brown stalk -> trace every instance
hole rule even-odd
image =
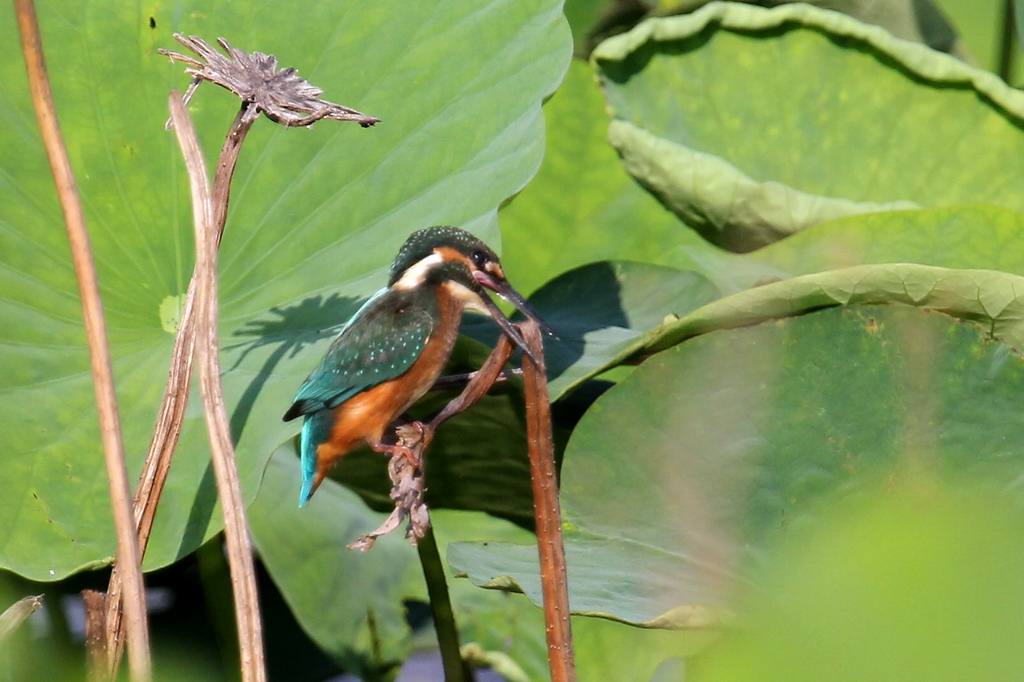
[[[531,320],[520,325],[523,337],[535,357],[541,359],[537,364],[524,354],[523,361],[527,432],[537,538],[550,670],[552,682],[576,682],[571,629],[567,578],[558,495],[559,486],[555,464],[550,408],[541,336],[537,323]]]
[[[198,56],[194,57],[163,49],[157,51],[173,60],[185,63],[192,81],[183,98],[186,105],[202,82],[211,82],[235,93],[243,103],[231,126],[220,153],[213,186],[213,222],[218,246],[225,226],[231,183],[243,140],[261,112],[276,123],[288,126],[303,126],[324,119],[355,122],[364,127],[373,126],[380,119],[323,99],[321,90],[299,77],[295,68],[280,68],[275,57],[259,52],[249,53],[232,46],[223,38],[217,39],[223,55],[199,37],[174,34],[175,39]],[[174,345],[166,388],[134,500],[134,509],[141,552],[145,553],[159,500],[165,485],[173,453],[178,443],[188,399],[197,329],[196,291],[197,273],[194,269],[186,296]],[[108,588],[106,628],[109,673],[115,677],[123,651],[124,631],[121,578],[115,565]]]
[[[91,682],[101,682],[108,679],[106,664],[105,609],[105,598],[102,592],[87,589],[80,591],[84,609],[84,629],[87,664],[87,679]]]
[[[428,446],[439,426],[456,415],[469,409],[482,399],[497,382],[505,380],[505,374],[502,370],[512,353],[512,344],[508,336],[502,335],[491,354],[480,369],[469,374],[469,382],[460,395],[451,401],[436,415],[432,418],[427,427],[430,437],[422,447]],[[516,370],[510,370],[507,374],[516,375]]]
[[[196,274],[194,270],[189,286],[172,352],[169,373],[164,395],[134,498],[134,512],[141,556],[145,554],[157,507],[168,476],[172,456],[180,438],[191,382],[196,330]],[[229,204],[231,183],[242,143],[258,115],[251,104],[243,104],[231,125],[220,153],[213,187],[214,223],[218,245],[223,234]],[[115,565],[109,581],[106,602],[106,646],[109,673],[113,678],[119,666],[124,646],[124,623],[120,573]]]
[[[523,366],[528,444],[550,672],[552,682],[576,682],[572,640],[566,567],[558,496],[559,484],[555,465],[550,406],[540,329],[536,322],[529,320],[519,325],[523,337],[534,356],[541,359],[536,364],[524,353]],[[505,375],[502,370],[512,351],[511,341],[504,334],[481,369],[458,380],[470,379],[466,388],[426,424],[396,426],[398,441],[408,452],[394,454],[389,465],[395,509],[380,527],[349,545],[350,549],[369,550],[377,538],[396,529],[405,518],[410,520],[405,536],[414,544],[429,536],[430,524],[425,501],[424,455],[438,428],[444,421],[472,407]],[[461,679],[463,669],[456,666],[457,634],[452,634],[455,627],[442,571],[438,582],[437,558],[421,551],[420,556],[429,585],[440,642],[449,642],[444,660],[447,680]],[[440,609],[433,604],[435,592],[441,599]]]
[[[132,680],[148,680],[152,675],[141,567],[134,526],[117,403],[101,300],[88,234],[75,180],[60,131],[46,69],[36,13],[32,0],[14,0],[15,8],[33,103],[64,217],[81,298],[85,330],[88,342],[115,529],[117,536],[116,564],[122,574],[125,596],[125,614]]]
[[[172,93],[169,101],[174,129],[181,147],[189,177],[193,203],[197,263],[196,268],[197,322],[196,351],[200,369],[200,382],[219,498],[224,516],[224,531],[233,591],[241,661],[242,679],[247,682],[259,682],[266,679],[261,624],[251,543],[245,518],[245,511],[221,386],[217,331],[217,253],[218,233],[214,226],[214,213],[205,163],[188,113],[178,94]]]

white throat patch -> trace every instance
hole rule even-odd
[[[491,312],[484,304],[480,296],[474,291],[462,284],[457,282],[449,281],[444,284],[453,297],[462,302],[466,308],[479,311],[491,317]]]
[[[392,287],[396,289],[407,290],[414,289],[422,285],[431,269],[444,262],[442,255],[435,252],[419,261],[407,269],[398,281]]]
[[[440,253],[434,252],[408,268],[394,285],[392,289],[407,290],[415,289],[423,284],[431,269],[442,264],[445,260]],[[481,312],[491,317],[491,311],[486,307],[479,294],[462,284],[452,281],[448,281],[443,285],[454,298],[463,303],[464,307]]]

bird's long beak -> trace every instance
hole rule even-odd
[[[484,294],[480,297],[483,302],[490,315],[509,338],[528,356],[532,359],[535,364],[539,364],[539,360],[529,347],[517,328],[510,322],[487,295]]]
[[[504,299],[513,305],[523,314],[537,323],[542,332],[557,339],[557,337],[553,331],[534,309],[505,279],[495,277],[484,271],[475,270],[472,275],[480,284],[494,291]]]
[[[482,271],[474,271],[473,275],[478,283],[494,291],[503,298],[511,303],[525,315],[536,322],[542,330],[554,336],[549,327],[540,318],[531,306],[506,281],[497,279]],[[527,345],[519,331],[486,295],[481,297],[490,315],[501,328],[535,363],[539,364],[538,359]]]

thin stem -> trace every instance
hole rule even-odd
[[[200,367],[200,382],[218,492],[224,516],[224,529],[235,604],[236,625],[238,629],[242,679],[247,682],[259,682],[266,679],[261,624],[251,544],[246,522],[244,507],[220,380],[217,331],[217,246],[219,235],[214,226],[214,216],[221,211],[226,212],[226,206],[214,208],[211,202],[209,183],[204,160],[189,116],[178,94],[172,93],[169,101],[173,123],[189,174],[195,227],[198,323],[196,349]]]
[[[1004,81],[1010,82],[1016,50],[1016,36],[1014,4],[1014,0],[1004,0],[1004,10],[1002,16],[1001,32],[998,56],[998,73]]]
[[[219,246],[226,220],[230,197],[231,183],[237,164],[242,144],[259,114],[258,109],[252,103],[243,103],[231,125],[220,152],[213,185],[214,228],[216,232],[216,242]]]
[[[115,529],[117,534],[116,564],[122,575],[125,597],[125,612],[131,673],[133,680],[148,680],[151,676],[151,664],[142,577],[118,411],[102,304],[88,234],[76,184],[60,131],[45,66],[37,18],[32,0],[14,0],[33,103],[64,217],[81,297],[85,330],[88,342]]]
[[[458,632],[447,586],[443,565],[432,529],[429,525],[424,535],[417,541],[417,550],[427,586],[430,605],[444,669],[445,682],[471,682],[474,678],[472,671],[463,661],[461,656]]]
[[[530,353],[523,356],[527,434],[550,672],[552,682],[576,682],[572,640],[565,555],[563,543],[549,399],[540,328],[535,321],[528,321],[518,326]],[[425,462],[425,453],[439,426],[448,419],[470,408],[486,394],[497,380],[512,351],[511,341],[504,334],[481,369],[474,373],[465,389],[425,425],[398,425],[396,431],[401,451],[395,449],[389,467],[396,508],[380,527],[348,546],[365,551],[371,547],[376,538],[397,528],[403,518],[411,519],[407,536],[417,544],[426,579],[448,681],[461,669],[455,665],[458,649],[450,603],[446,592],[438,592],[445,584],[423,499],[425,484],[421,466],[413,463]]]
[[[461,394],[449,402],[438,414],[433,417],[427,426],[422,442],[421,449],[425,450],[433,438],[434,433],[439,426],[452,417],[470,408],[485,396],[502,375],[502,369],[507,362],[512,352],[512,344],[507,336],[501,335],[494,349],[481,368],[473,373],[469,382]]]
[[[133,502],[134,521],[141,555],[145,555],[156,512],[168,475],[172,456],[179,440],[187,404],[195,341],[195,282],[193,276],[182,312],[179,328],[172,351],[168,379],[147,455],[143,465]],[[105,626],[106,636],[107,670],[111,678],[115,677],[123,653],[125,629],[121,571],[115,565],[108,583]]]
[[[574,666],[567,579],[558,494],[557,472],[555,467],[550,408],[540,329],[534,321],[528,321],[520,325],[523,337],[539,363],[535,363],[525,354],[523,360],[527,432],[537,538],[550,670],[552,682],[575,682],[576,674]]]
[[[368,632],[370,638],[372,661],[375,669],[379,669],[383,668],[385,664],[384,659],[379,631],[373,609],[367,609],[366,619]]]
[[[470,382],[478,375],[478,371],[442,376],[431,386],[431,391],[440,390],[445,390],[460,386],[466,385]],[[513,376],[522,377],[522,370],[518,368],[509,369],[501,371],[494,380],[494,385],[505,383]]]
[[[158,504],[166,482],[173,454],[179,441],[188,400],[192,372],[196,331],[196,273],[194,269],[186,296],[172,353],[168,378],[163,399],[134,498],[134,511],[141,556],[145,554]],[[232,123],[221,148],[214,184],[215,227],[219,244],[226,221],[231,182],[242,145],[258,114],[251,104],[243,104]],[[106,610],[108,669],[112,678],[116,675],[124,645],[124,623],[120,573],[115,565],[108,586]]]

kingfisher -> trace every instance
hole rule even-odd
[[[387,286],[376,292],[357,310],[330,345],[318,367],[304,381],[283,418],[287,421],[304,416],[300,439],[302,479],[298,507],[305,506],[330,469],[344,455],[364,442],[377,452],[393,454],[401,447],[384,441],[388,427],[435,384],[453,349],[464,309],[474,309],[489,315],[526,354],[533,356],[516,327],[500,312],[483,287],[494,291],[550,333],[529,304],[508,282],[497,255],[483,242],[463,229],[450,226],[437,226],[420,229],[408,237],[391,265]]]

